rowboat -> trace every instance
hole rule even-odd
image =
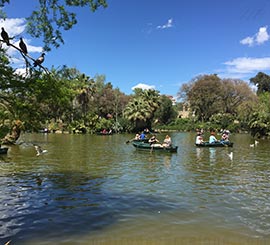
[[[114,133],[110,132],[98,132],[95,134],[100,135],[112,135]]]
[[[135,142],[140,143],[148,143],[149,139],[145,138],[146,139],[132,139],[125,142],[127,143]]]
[[[233,142],[227,141],[220,141],[216,142],[213,143],[205,142],[198,144],[194,144],[198,147],[233,147]]]
[[[174,153],[172,152],[177,152],[178,146],[163,147],[163,146],[156,144],[152,144],[144,142],[133,141],[132,143],[135,148],[140,149],[153,151],[164,152],[169,152]]]
[[[0,154],[7,154],[8,148],[6,147],[0,147]]]

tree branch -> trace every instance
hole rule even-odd
[[[26,54],[23,52],[22,51],[20,48],[11,43],[9,43],[9,46],[11,46],[15,49],[19,51],[24,59],[26,64],[26,73],[27,71],[27,67],[30,66],[31,66],[31,63],[27,60],[29,59],[33,61],[34,63],[35,61],[35,59],[30,56],[31,55]],[[47,68],[46,68],[40,64],[36,64],[41,68],[48,74],[50,74],[50,73]],[[4,40],[0,39],[0,42],[7,43]]]

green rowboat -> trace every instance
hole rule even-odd
[[[133,141],[132,143],[134,147],[138,148],[136,149],[148,150],[152,152],[152,151],[165,152],[169,152],[174,153],[172,152],[177,152],[178,146],[163,147],[159,145],[152,144],[144,142]]]
[[[194,144],[198,147],[233,147],[233,142],[227,141],[220,141],[212,143],[206,142],[204,142],[200,144]]]

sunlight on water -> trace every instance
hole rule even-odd
[[[235,135],[231,137],[235,144],[233,148],[195,148],[194,143],[194,133],[172,133],[173,143],[179,146],[177,153],[160,153],[138,150],[126,142],[132,135],[119,135],[105,136],[83,135],[27,134],[22,136],[20,145],[10,147],[8,155],[0,157],[0,240],[1,244],[11,240],[16,244],[179,244],[180,241],[186,244],[218,243],[231,244],[265,244],[270,242],[270,162],[268,151],[269,141],[263,139],[254,149],[249,146],[253,139],[247,135]],[[37,157],[33,144],[41,145],[47,152]],[[157,135],[162,139],[165,135]]]

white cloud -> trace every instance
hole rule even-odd
[[[172,18],[168,20],[166,24],[157,26],[157,29],[165,29],[173,27],[173,19]]]
[[[8,33],[10,37],[15,37],[21,34],[25,31],[26,25],[26,20],[23,18],[13,18],[9,19],[4,19],[6,20],[1,19],[0,22],[1,27],[5,27],[4,28]]]
[[[28,74],[26,69],[24,68],[19,68],[15,70],[15,73],[24,77]]]
[[[270,39],[270,37],[267,31],[268,26],[263,26],[265,27],[260,27],[258,32],[254,35],[250,37],[250,36],[245,38],[240,41],[241,44],[251,46],[256,45],[260,45],[264,43]]]
[[[252,46],[254,42],[254,39],[251,37],[247,37],[239,42],[244,45]]]
[[[23,18],[12,18],[10,19],[4,19],[6,20],[1,19],[0,22],[0,26],[5,28],[5,29],[8,33],[10,38],[14,38],[10,42],[16,46],[18,46],[19,42],[19,38],[23,36],[22,35],[26,28],[26,20]],[[33,53],[37,52],[39,53],[43,51],[42,47],[30,45],[31,41],[32,40],[24,38],[24,42],[26,43],[27,47],[29,53]],[[12,55],[17,51],[12,48],[8,48],[8,54],[10,55]]]
[[[17,47],[19,46],[19,39],[25,31],[26,29],[26,19],[22,18],[11,18],[9,19],[0,19],[0,28],[3,27],[12,39],[10,42]],[[6,46],[6,44],[3,44],[3,47],[7,49],[7,53],[10,58],[10,60],[11,64],[16,65],[16,67],[25,65],[25,62],[21,55],[17,50],[10,46]],[[34,46],[30,44],[32,39],[28,39],[24,37],[24,41],[27,47],[28,51],[28,53],[39,53],[43,52],[43,48],[40,46]]]
[[[265,42],[269,40],[269,35],[267,31],[267,26],[263,27],[262,26],[259,30],[259,31],[256,35],[256,41],[259,45],[264,43]]]
[[[133,87],[132,86],[132,90],[137,89],[135,88],[140,88],[144,90],[148,90],[152,89],[155,90],[155,86],[153,85],[149,85],[141,83],[138,84]]]
[[[225,69],[223,69],[218,71],[214,71],[218,74],[219,77],[224,78],[228,78],[239,79],[247,81],[249,81],[250,78],[254,76],[259,72],[268,71],[270,70],[270,57],[258,58],[252,58],[240,57],[224,63],[225,67]]]
[[[25,43],[27,47],[28,53],[41,53],[43,52],[43,48],[40,46],[34,46],[30,45],[31,40],[30,39],[26,39],[24,38],[23,40]],[[19,46],[19,40],[17,40],[14,44],[15,46]]]
[[[265,70],[270,70],[270,57],[258,58],[251,58],[241,57],[230,61],[228,61],[224,63],[227,67],[227,71],[231,73],[241,74],[246,73],[251,73],[260,71]]]

